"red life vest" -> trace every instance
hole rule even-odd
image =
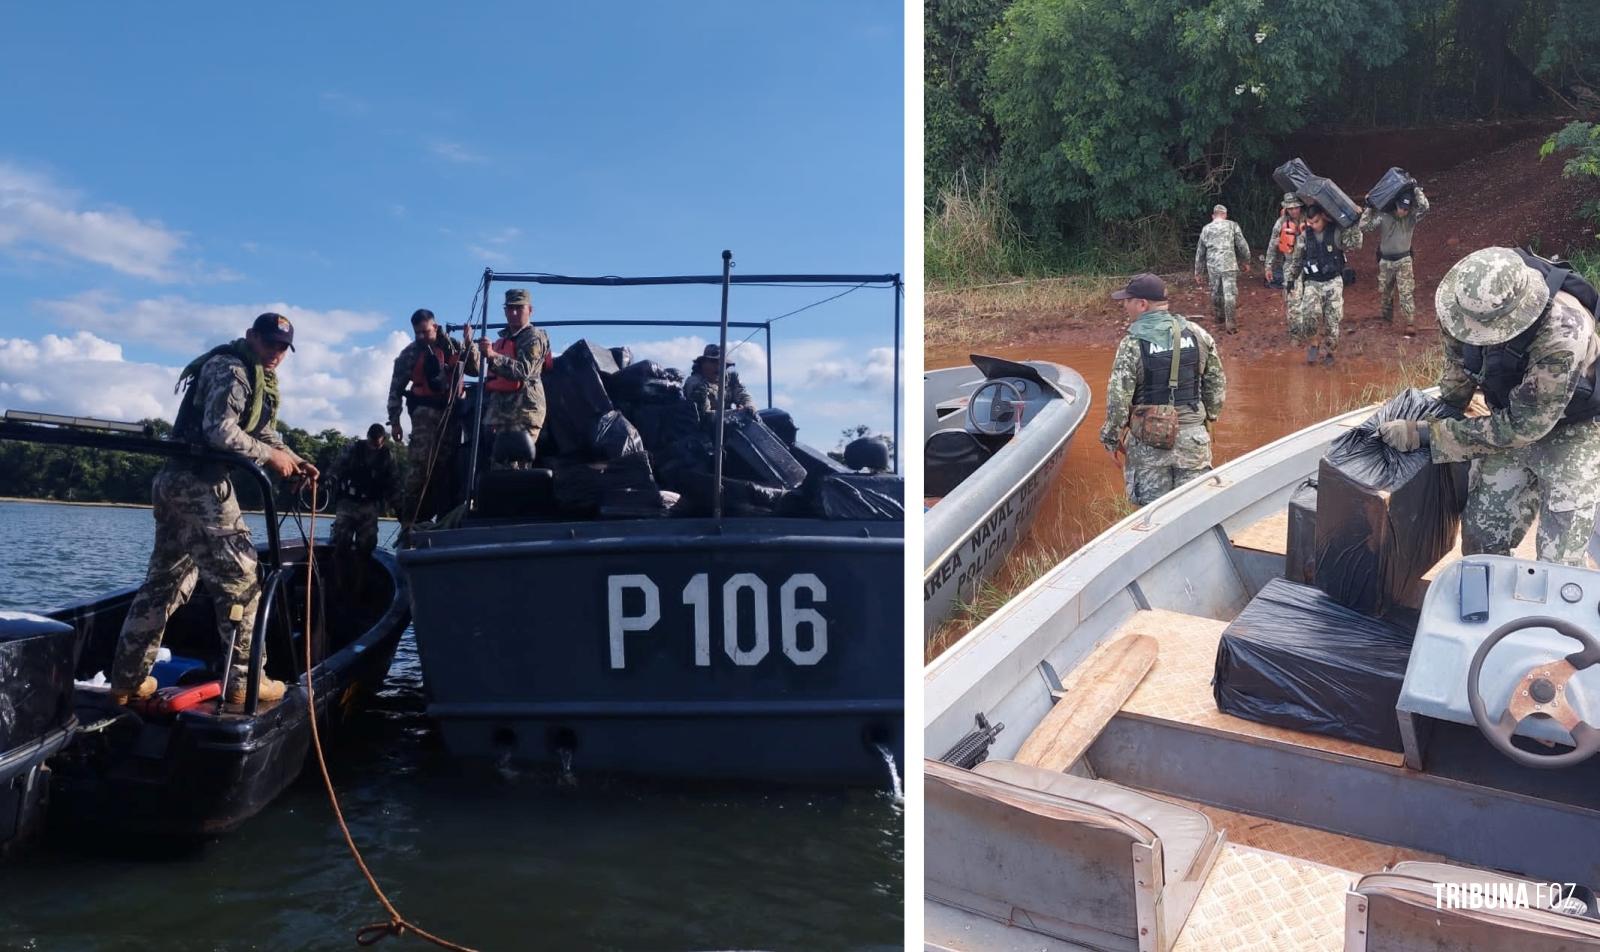
[[[1297,220],[1286,218],[1280,231],[1277,247],[1281,255],[1286,256],[1292,252],[1295,239],[1301,227],[1301,223]]]
[[[429,383],[425,368],[428,352],[431,350],[441,369],[442,375],[448,376],[449,370],[455,363],[455,359],[447,356],[443,348],[437,345],[425,346],[419,350],[411,372],[411,394],[423,398],[445,397],[444,393],[432,387]]]
[[[491,392],[514,392],[523,388],[523,381],[509,379],[498,376],[490,369],[484,387]],[[516,347],[514,339],[510,337],[502,337],[493,342],[489,347],[494,353],[514,359],[516,351]]]

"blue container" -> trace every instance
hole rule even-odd
[[[192,671],[205,669],[206,665],[204,661],[174,655],[170,660],[157,662],[152,669],[152,675],[156,678],[159,688],[177,686],[184,675]]]

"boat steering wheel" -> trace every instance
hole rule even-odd
[[[983,435],[993,436],[1013,434],[1017,431],[1018,416],[1014,412],[1010,420],[1001,421],[997,427],[993,420],[986,423],[979,420],[977,410],[980,403],[979,396],[992,388],[997,392],[983,405],[990,408],[990,416],[993,417],[993,408],[1001,389],[1009,390],[1012,397],[1011,403],[1014,407],[1025,402],[1019,388],[1009,380],[1001,379],[992,379],[984,382],[972,393],[967,405],[967,415],[969,423],[974,431]]]
[[[1468,674],[1468,699],[1475,722],[1490,743],[1515,762],[1532,768],[1561,768],[1581,763],[1600,751],[1600,730],[1581,719],[1570,705],[1566,689],[1569,681],[1577,672],[1600,662],[1600,639],[1585,629],[1567,620],[1544,616],[1531,616],[1506,623],[1492,633],[1479,647],[1472,660]],[[1556,661],[1535,664],[1523,676],[1512,692],[1505,710],[1494,720],[1490,719],[1481,691],[1479,679],[1484,662],[1490,650],[1504,638],[1517,631],[1535,627],[1549,628],[1580,643],[1583,649]],[[1566,753],[1550,755],[1536,754],[1514,746],[1511,739],[1520,723],[1533,714],[1546,715],[1570,733],[1574,742],[1574,749]]]

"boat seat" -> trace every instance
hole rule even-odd
[[[1222,845],[1223,837],[1202,812],[1104,781],[1092,780],[1007,761],[987,761],[971,772],[931,759],[925,763],[925,887],[928,898],[1047,936],[1099,949],[1168,952]]]
[[[1361,943],[1346,945],[1346,949],[1392,952],[1429,952],[1446,947],[1453,952],[1573,952],[1600,949],[1600,920],[1534,908],[1518,908],[1499,898],[1526,896],[1530,902],[1545,902],[1551,897],[1548,883],[1541,892],[1534,882],[1497,873],[1438,862],[1407,861],[1385,872],[1363,875],[1346,898],[1348,930],[1360,930]],[[1466,908],[1468,902],[1451,903],[1452,887],[1482,889],[1484,896],[1493,900],[1493,908]]]
[[[978,470],[993,453],[975,434],[957,427],[947,427],[933,432],[925,441],[925,495],[947,496],[962,482]]]

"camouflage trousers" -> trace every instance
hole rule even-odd
[[[1398,261],[1379,260],[1377,268],[1378,293],[1382,318],[1386,321],[1392,321],[1396,302],[1408,328],[1414,326],[1414,295],[1415,289],[1413,259],[1408,256]]]
[[[229,480],[213,480],[182,469],[166,468],[155,477],[152,494],[157,532],[145,579],[131,605],[120,633],[111,673],[112,689],[135,690],[153,667],[168,620],[193,594],[197,581],[204,581],[212,599],[223,651],[231,641],[234,648],[232,674],[242,682],[248,675],[248,661],[260,589],[257,574],[257,555]]]
[[[341,497],[337,505],[335,518],[330,534],[331,540],[336,548],[353,548],[362,555],[368,555],[376,548],[381,505],[377,500],[360,500],[348,497]]]
[[[453,462],[459,427],[447,420],[445,409],[418,405],[409,409],[412,430],[407,448],[407,469],[401,507],[398,516],[403,524],[431,516],[433,512],[421,507],[423,494],[441,485]],[[449,429],[440,439],[441,428]]]
[[[1578,566],[1585,565],[1585,552],[1594,527],[1596,505],[1600,503],[1600,482],[1593,478],[1600,466],[1600,419],[1558,425],[1544,439],[1524,448],[1501,451],[1472,462],[1468,500],[1462,519],[1463,554],[1508,555],[1520,543],[1537,515],[1537,558],[1541,561]]]
[[[1125,481],[1128,496],[1135,505],[1142,506],[1153,502],[1179,486],[1208,472],[1212,467],[1211,437],[1202,424],[1180,425],[1174,447],[1166,450],[1154,448],[1130,436],[1126,442]]]
[[[1210,293],[1213,318],[1221,322],[1227,330],[1232,331],[1236,326],[1237,294],[1237,271],[1209,275]]]
[[[1343,314],[1343,281],[1338,278],[1325,281],[1312,281],[1302,278],[1289,300],[1289,320],[1291,337],[1297,344],[1305,344],[1321,332],[1323,352],[1330,355],[1336,351]]]

